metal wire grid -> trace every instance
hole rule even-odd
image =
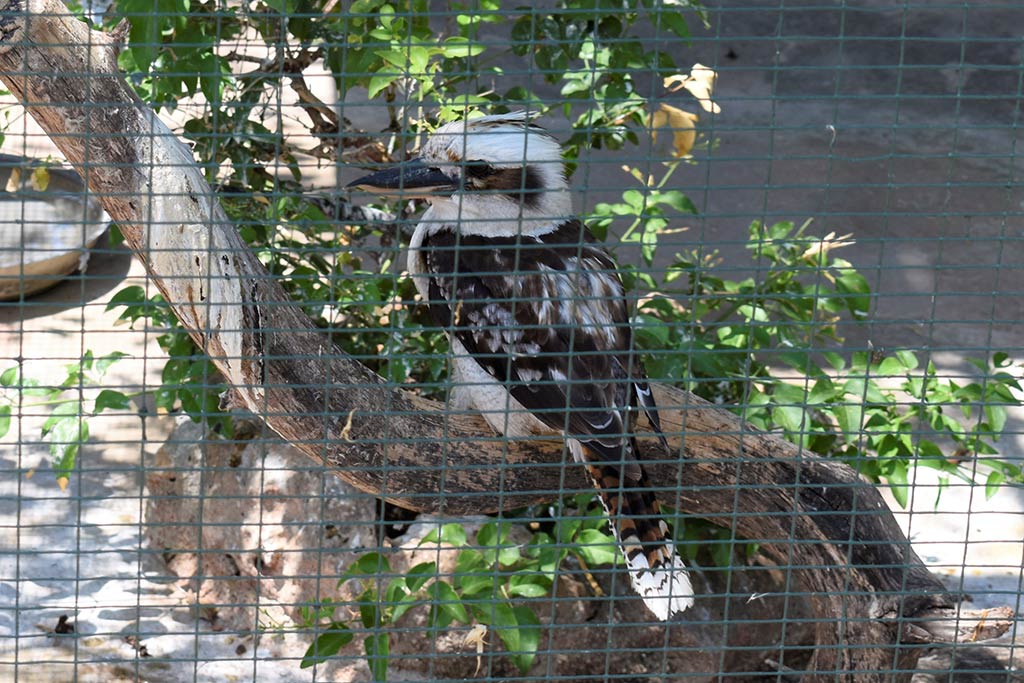
[[[720,277],[764,279],[764,267],[747,262],[745,231],[749,221],[815,218],[818,234],[851,232],[857,244],[844,252],[873,286],[872,317],[861,324],[841,323],[845,353],[907,347],[964,383],[976,377],[962,359],[1002,351],[1019,356],[1020,231],[1014,226],[1021,213],[1016,144],[1022,88],[1015,5],[910,3],[897,5],[790,4],[768,7],[743,5],[711,7],[709,31],[697,26],[689,44],[660,31],[651,36],[682,65],[699,61],[718,71],[721,115],[703,117],[700,128],[718,142],[674,180],[702,210],[684,233],[662,236],[659,249],[721,252]],[[178,426],[176,446],[156,453],[171,426],[146,397],[160,385],[159,328],[113,329],[103,309],[126,275],[155,292],[136,264],[129,267],[123,248],[95,248],[89,269],[41,297],[2,304],[10,357],[51,378],[30,360],[77,364],[87,349],[110,351],[129,343],[134,356],[104,380],[103,388],[141,393],[130,409],[93,420],[67,493],[49,480],[37,425],[50,414],[23,391],[15,393],[15,427],[5,442],[3,590],[4,674],[14,680],[120,678],[127,680],[366,680],[366,654],[350,650],[327,665],[300,670],[302,651],[316,633],[282,629],[297,607],[334,594],[337,577],[361,552],[404,541],[376,510],[376,499],[341,486],[321,468],[205,438],[194,428]],[[668,678],[739,680],[755,672],[730,670],[729,658],[747,650],[781,652],[775,677],[785,679],[804,655],[797,644],[807,625],[804,596],[792,588],[792,571],[815,567],[781,566],[783,593],[757,598],[758,575],[705,564],[703,573],[730,597],[713,616],[699,611],[689,619],[721,630],[710,643],[686,639],[687,624],[669,629],[631,624],[639,618],[620,570],[589,569],[605,597],[591,591],[547,602],[538,662],[518,675],[490,629],[481,656],[480,675],[585,680]],[[945,492],[945,515],[927,515],[939,487],[916,471],[904,524],[918,552],[939,572],[950,571],[950,590],[990,594],[988,604],[1018,606],[1021,578],[1017,493],[1007,489],[988,506],[975,488],[951,484]],[[393,672],[408,665],[422,680],[474,675],[477,653],[463,628],[440,634],[417,622],[391,626]],[[665,148],[645,144],[616,152],[584,150],[573,183],[580,214],[622,194],[621,163],[636,162],[646,175],[667,159]],[[778,642],[737,643],[751,626],[740,605],[775,598],[769,609]],[[382,107],[353,93],[341,109],[358,126],[374,132]],[[550,103],[561,96],[540,83],[538,70],[510,57],[502,79],[536,85]],[[476,529],[485,519],[445,516],[416,521],[408,539],[451,521]],[[38,157],[39,133],[8,134],[7,149]],[[306,168],[327,188],[350,180],[360,171],[340,163],[337,178],[315,174],[312,162]],[[635,251],[622,247],[617,258],[658,274],[668,265],[662,259],[644,267]],[[1013,415],[1003,442],[1010,458],[1020,442],[1019,415]],[[394,236],[372,250],[401,262],[405,249]],[[272,577],[300,587],[293,595],[265,597]],[[659,102],[657,78],[638,72],[639,90]],[[595,621],[561,621],[570,609],[594,610]],[[499,26],[487,38],[494,53],[509,45]],[[789,537],[752,539],[793,549],[805,541]],[[545,121],[562,140],[568,138],[567,123],[553,115]],[[735,494],[738,516],[745,488],[724,480],[719,489]],[[291,114],[282,106],[264,113],[280,126]],[[590,589],[578,565],[562,571]],[[679,659],[699,660],[704,668],[678,670]],[[458,13],[431,7],[441,24]],[[734,530],[707,545],[739,542]],[[536,526],[552,523],[535,510],[528,514]],[[417,223],[414,215],[397,221],[406,230]],[[722,597],[704,594],[698,598],[716,606]],[[257,426],[260,439],[273,442],[273,434]],[[510,477],[522,466],[502,462]],[[192,578],[177,586],[171,572]],[[654,482],[667,490],[685,482]],[[217,131],[216,144],[231,144]]]

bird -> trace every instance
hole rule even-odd
[[[633,341],[624,287],[615,261],[572,210],[572,198],[559,142],[523,111],[458,120],[441,126],[423,142],[418,157],[358,178],[346,187],[383,195],[426,199],[429,204],[409,241],[408,271],[434,322],[448,333],[452,357],[452,409],[476,409],[496,432],[511,437],[560,434],[575,461],[584,464],[607,514],[633,587],[656,617],[664,621],[692,606],[694,595],[689,574],[672,540],[672,534],[641,461],[634,432],[638,411],[643,411],[668,452],[657,407]]]

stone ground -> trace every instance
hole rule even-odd
[[[678,244],[719,250],[732,276],[751,271],[742,244],[750,220],[815,220],[817,234],[853,232],[857,242],[844,255],[872,280],[878,303],[871,322],[847,329],[850,347],[913,348],[926,355],[946,374],[973,376],[966,359],[999,349],[1021,359],[1024,270],[1019,135],[1024,9],[989,3],[903,5],[868,0],[839,13],[832,3],[787,3],[785,12],[746,3],[712,14],[712,30],[698,32],[692,48],[672,47],[679,62],[699,61],[718,70],[721,114],[710,122],[719,147],[676,177],[702,210]],[[37,436],[42,415],[26,407],[0,451],[0,679],[26,681],[153,680],[157,681],[310,680],[293,662],[274,662],[275,643],[258,645],[215,630],[196,614],[141,541],[144,465],[169,433],[169,418],[133,412],[98,419],[81,457],[83,469],[65,493],[56,487]],[[111,387],[150,389],[159,383],[160,352],[153,335],[116,327],[104,303],[126,283],[145,284],[145,276],[123,249],[96,251],[84,279],[75,277],[26,303],[0,306],[0,355],[30,359],[30,372],[46,376],[90,349],[130,352],[108,375]],[[1019,605],[1024,547],[1024,494],[1008,488],[989,501],[979,489],[955,485],[935,504],[935,479],[921,470],[910,510],[896,513],[919,553],[956,590],[964,590],[980,605]],[[623,187],[619,156],[597,153],[576,181],[589,184],[576,205],[589,207]],[[149,653],[164,660],[166,668],[141,675],[137,664],[112,669],[82,662],[133,661],[134,645],[110,635],[142,632]],[[9,129],[4,152],[37,154],[46,147],[37,130],[22,138]],[[1002,452],[1018,456],[1024,446],[1024,412],[1014,411]],[[51,634],[62,613],[73,617],[83,638],[69,639]],[[346,111],[353,119],[370,119],[376,111],[353,100]],[[343,169],[339,179],[348,180],[359,171]]]

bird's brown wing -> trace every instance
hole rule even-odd
[[[575,222],[561,230],[536,238],[480,239],[443,231],[429,237],[422,246],[430,276],[430,307],[435,321],[455,337],[488,373],[504,384],[514,398],[544,423],[587,445],[610,462],[630,461],[633,411],[637,401],[635,383],[644,381],[639,359],[631,347],[629,320],[621,282],[608,255],[594,244],[580,241],[581,227]]]

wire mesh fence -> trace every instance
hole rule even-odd
[[[1015,3],[553,3],[527,8],[500,2],[122,2],[82,6],[51,1],[8,4],[0,18],[0,79],[6,87],[0,268],[0,458],[0,676],[3,680],[328,681],[488,679],[615,681],[1019,680],[1015,639],[1022,571],[1020,182],[1021,10]]]

